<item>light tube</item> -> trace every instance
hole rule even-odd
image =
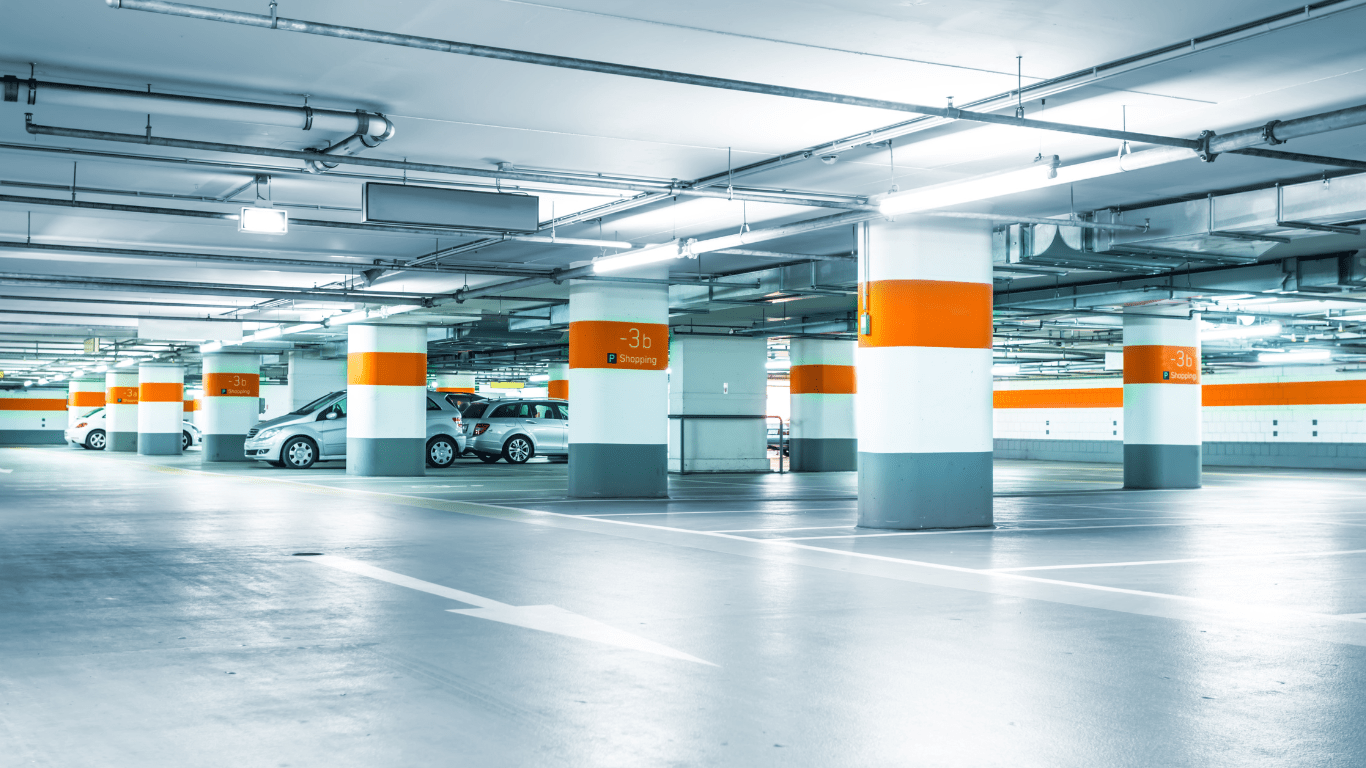
[[[1326,349],[1308,349],[1285,352],[1270,352],[1258,354],[1258,362],[1275,364],[1318,361],[1330,359],[1332,355],[1331,351]]]
[[[674,240],[666,243],[648,246],[621,254],[608,257],[600,257],[593,262],[593,272],[600,274],[678,258],[682,255],[679,248],[679,240]]]
[[[239,219],[239,231],[263,234],[286,234],[288,230],[288,212],[282,209],[255,207],[243,207]]]
[[[1055,154],[1048,159],[1020,169],[910,190],[906,192],[891,194],[878,201],[879,210],[885,215],[890,216],[944,208],[952,206],[1045,187],[1057,174],[1058,158]]]
[[[1278,321],[1264,324],[1247,326],[1233,324],[1222,324],[1202,329],[1200,336],[1202,342],[1252,338],[1281,335],[1283,329]]]

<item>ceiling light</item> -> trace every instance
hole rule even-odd
[[[537,382],[549,382],[549,374],[541,374],[529,377],[528,381]]]
[[[335,327],[363,321],[379,321],[393,315],[409,312],[423,308],[419,305],[399,305],[383,308],[375,311],[365,310],[358,310],[329,317],[324,320],[324,324],[316,327]],[[306,330],[316,330],[316,328],[310,328]],[[301,326],[295,326],[302,330]],[[311,324],[301,324],[306,326]]]
[[[32,380],[28,380],[24,382],[24,387],[29,387],[33,386],[34,382]]]
[[[243,207],[239,220],[239,231],[264,234],[285,234],[288,230],[288,212],[282,209],[253,207]]]
[[[1326,349],[1307,349],[1293,351],[1271,352],[1262,353],[1258,355],[1258,362],[1275,364],[1320,361],[1330,359],[1332,355],[1331,351]]]
[[[880,211],[889,216],[932,210],[1040,188],[1047,186],[1057,173],[1058,157],[1053,155],[1024,168],[911,190],[886,196],[877,201]]]
[[[121,368],[128,367],[137,363],[139,361],[132,359],[126,359],[116,363],[115,367]]]
[[[1251,338],[1280,335],[1283,329],[1279,321],[1257,325],[1221,324],[1203,328],[1200,334],[1200,338],[1202,342]]]
[[[791,359],[771,359],[766,362],[766,368],[772,370],[791,369]]]
[[[594,272],[600,274],[679,258],[682,254],[679,248],[679,240],[674,240],[666,243],[655,245],[648,245],[642,248],[617,255],[595,259],[593,263]]]

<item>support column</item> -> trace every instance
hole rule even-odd
[[[292,352],[289,356],[288,364],[289,410],[297,409],[324,395],[344,389],[347,385],[347,361],[339,359],[321,359],[314,357],[306,357],[300,352]]]
[[[1199,315],[1187,316],[1190,308],[1184,307],[1136,307],[1124,317],[1123,333],[1124,347],[1124,486],[1135,489],[1199,488],[1201,484],[1202,440]],[[1171,313],[1172,317],[1158,316]]]
[[[859,254],[860,273],[856,411],[859,484],[859,526],[892,529],[956,528],[992,525],[992,304],[991,235],[989,225],[906,215],[895,222],[878,221],[860,225]]]
[[[259,419],[260,403],[260,355],[216,353],[203,356],[203,394],[200,426],[203,433],[202,461],[207,462],[233,461],[238,462],[252,461],[243,454],[246,434]]]
[[[446,393],[476,393],[476,374],[470,373],[458,373],[450,374],[435,374],[435,391]]]
[[[790,448],[791,470],[795,472],[852,471],[857,470],[858,446],[855,430],[855,357],[857,341],[814,339],[792,339],[790,346],[790,387],[791,397]]]
[[[106,450],[118,452],[136,452],[138,445],[138,417],[139,373],[131,371],[108,371],[105,378],[106,388],[105,422],[106,438]]]
[[[97,378],[72,379],[69,383],[67,429],[74,427],[80,417],[89,414],[92,410],[105,406],[105,382]]]
[[[553,363],[549,365],[548,397],[557,399],[568,400],[569,394],[569,368],[567,363]]]
[[[347,474],[363,476],[420,476],[425,475],[427,334],[426,327],[351,325],[348,329],[347,390]]]
[[[661,284],[570,281],[569,379],[575,394],[569,432],[568,492],[571,497],[667,497],[668,385],[668,287]],[[632,270],[632,277],[666,278],[666,266]]]
[[[735,415],[761,417],[765,415],[767,403],[766,339],[694,335],[678,335],[670,345],[669,415]],[[732,419],[683,419],[670,418],[669,470],[693,472],[767,472],[770,468],[766,445],[766,421],[762,418]]]
[[[143,455],[178,455],[182,453],[184,368],[180,365],[156,363],[140,364],[138,373],[139,385],[137,416],[137,452]]]

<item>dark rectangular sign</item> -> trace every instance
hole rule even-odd
[[[410,225],[442,226],[507,231],[533,232],[539,228],[539,198],[531,195],[476,192],[436,187],[366,183],[364,199],[364,218],[368,222]]]

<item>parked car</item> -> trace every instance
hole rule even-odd
[[[545,455],[553,460],[568,461],[568,410],[566,401],[546,399],[500,399],[473,402],[465,412],[466,422],[473,425],[470,431],[470,450],[479,458],[488,463],[497,462],[500,458],[515,464],[520,464],[537,455]]]
[[[249,431],[244,446],[246,457],[267,462],[271,466],[305,469],[320,461],[346,459],[346,416],[347,394],[344,390],[325,395],[289,414],[259,423]],[[426,425],[427,437],[425,456],[427,465],[436,468],[448,467],[464,452],[466,440],[462,418],[458,409],[443,399],[433,397],[429,394],[426,399],[427,405]]]
[[[770,422],[767,428],[767,449],[776,451],[781,450],[785,456],[790,454],[790,434],[789,427],[785,422],[781,426],[781,435],[779,425]]]
[[[444,393],[444,399],[463,413],[474,402],[489,400],[487,397],[473,393]]]
[[[92,450],[104,450],[107,444],[106,413],[104,408],[99,408],[78,419],[74,426],[64,431],[64,437],[68,443]],[[189,421],[182,421],[182,451],[194,446],[202,446],[203,439],[201,430]]]

